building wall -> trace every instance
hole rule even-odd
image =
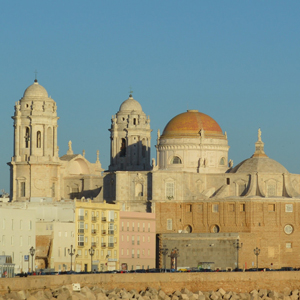
[[[120,244],[119,248],[120,254],[120,267],[122,264],[127,265],[128,270],[135,269],[146,269],[155,267],[155,251],[156,243],[155,238],[156,234],[155,219],[155,214],[151,213],[130,212],[124,211],[120,211]]]
[[[76,222],[75,241],[76,239],[76,260],[75,271],[84,271],[99,270],[97,271],[114,270],[119,269],[119,248],[118,244],[119,238],[119,220],[120,204],[113,204],[94,202],[89,199],[76,200],[75,218]],[[93,248],[94,252],[92,260],[90,253]]]

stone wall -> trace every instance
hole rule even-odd
[[[129,290],[134,289],[138,291],[151,287],[157,289],[161,289],[167,293],[186,288],[193,292],[199,291],[215,291],[222,287],[225,291],[242,292],[249,292],[254,289],[268,289],[280,292],[287,287],[291,289],[300,289],[300,272],[296,271],[288,272],[242,272],[188,273],[163,273],[145,274],[141,273],[137,274],[133,273],[123,274],[100,274],[68,275],[38,276],[32,276],[25,278],[0,278],[0,293],[4,294],[9,291],[30,290],[36,290],[48,288],[53,289],[64,285],[68,285],[74,283],[80,283],[81,287],[86,286],[90,287],[95,286],[111,289],[117,287]]]

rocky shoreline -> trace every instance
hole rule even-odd
[[[0,300],[118,300],[122,299],[127,300],[206,300],[278,300],[299,300],[299,289],[293,290],[286,288],[280,292],[265,289],[253,290],[249,293],[239,293],[226,291],[221,288],[216,291],[204,292],[199,291],[195,292],[192,292],[185,288],[179,291],[176,291],[171,294],[166,293],[162,290],[149,287],[147,289],[139,291],[135,290],[128,291],[125,289],[115,288],[110,290],[106,290],[100,287],[92,287],[90,288],[86,286],[80,288],[78,284],[71,285],[67,285],[57,289],[52,290],[45,287],[44,290],[34,291],[27,290],[8,292],[0,297]]]

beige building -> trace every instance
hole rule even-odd
[[[30,201],[41,198],[53,201],[59,201],[62,199],[71,199],[84,197],[88,197],[97,200],[101,199],[102,176],[101,173],[103,171],[99,159],[99,152],[97,152],[97,158],[95,163],[91,163],[85,159],[84,155],[74,154],[72,150],[72,144],[70,140],[67,154],[59,158],[59,149],[57,143],[57,132],[58,124],[57,107],[55,102],[48,94],[45,88],[36,81],[26,89],[22,98],[15,105],[15,112],[13,117],[14,123],[14,154],[9,164],[11,171],[11,192],[10,190],[11,201]]]
[[[151,168],[131,170],[117,163],[104,176],[104,197],[107,201],[121,203],[122,210],[134,212],[154,212],[156,216],[156,231],[159,237],[158,248],[163,248],[167,233],[173,234],[172,239],[176,240],[174,234],[186,234],[186,241],[189,233],[198,234],[216,234],[215,239],[220,233],[224,237],[237,237],[243,245],[239,252],[239,265],[245,267],[253,266],[256,258],[253,251],[257,246],[260,250],[260,264],[264,267],[300,266],[299,250],[300,246],[300,174],[291,174],[279,163],[265,155],[260,128],[258,132],[258,136],[253,156],[234,167],[232,161],[228,157],[229,148],[227,135],[213,118],[195,110],[190,110],[176,116],[168,122],[162,133],[157,133],[157,164],[153,158]],[[137,122],[134,125],[129,117],[125,120],[113,117],[110,137],[115,143],[111,151],[111,162],[117,161],[125,153],[127,163],[133,159],[130,143],[114,139],[116,129],[121,122],[125,137],[128,128],[135,127],[141,137],[150,131]],[[132,112],[141,110],[140,104],[131,97],[121,104],[117,117],[122,111],[122,107],[128,103]],[[234,259],[228,259],[227,268],[235,268],[238,263],[233,264]],[[186,253],[194,249],[186,248],[180,250]],[[193,267],[197,267],[199,259],[195,258]],[[160,266],[162,263],[162,252],[157,252],[160,257]],[[206,249],[207,253],[212,253],[210,249]]]
[[[119,270],[119,223],[120,205],[104,203],[98,203],[88,199],[84,199],[75,201],[76,236],[75,234],[76,242],[75,271],[79,272],[82,271],[88,272],[93,271]]]

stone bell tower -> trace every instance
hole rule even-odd
[[[150,118],[145,115],[139,102],[134,99],[131,94],[130,94],[128,99],[122,103],[119,110],[116,115],[112,116],[110,132],[111,144],[111,153],[109,171],[135,171],[150,170],[150,153],[151,139]]]
[[[48,94],[45,88],[36,81],[25,90],[22,98],[15,103],[15,112],[12,118],[14,121],[14,154],[9,164],[11,169],[11,189],[10,193],[12,201],[22,201],[31,200],[41,197],[46,198],[59,199],[59,162],[57,142],[57,107],[55,102]]]

